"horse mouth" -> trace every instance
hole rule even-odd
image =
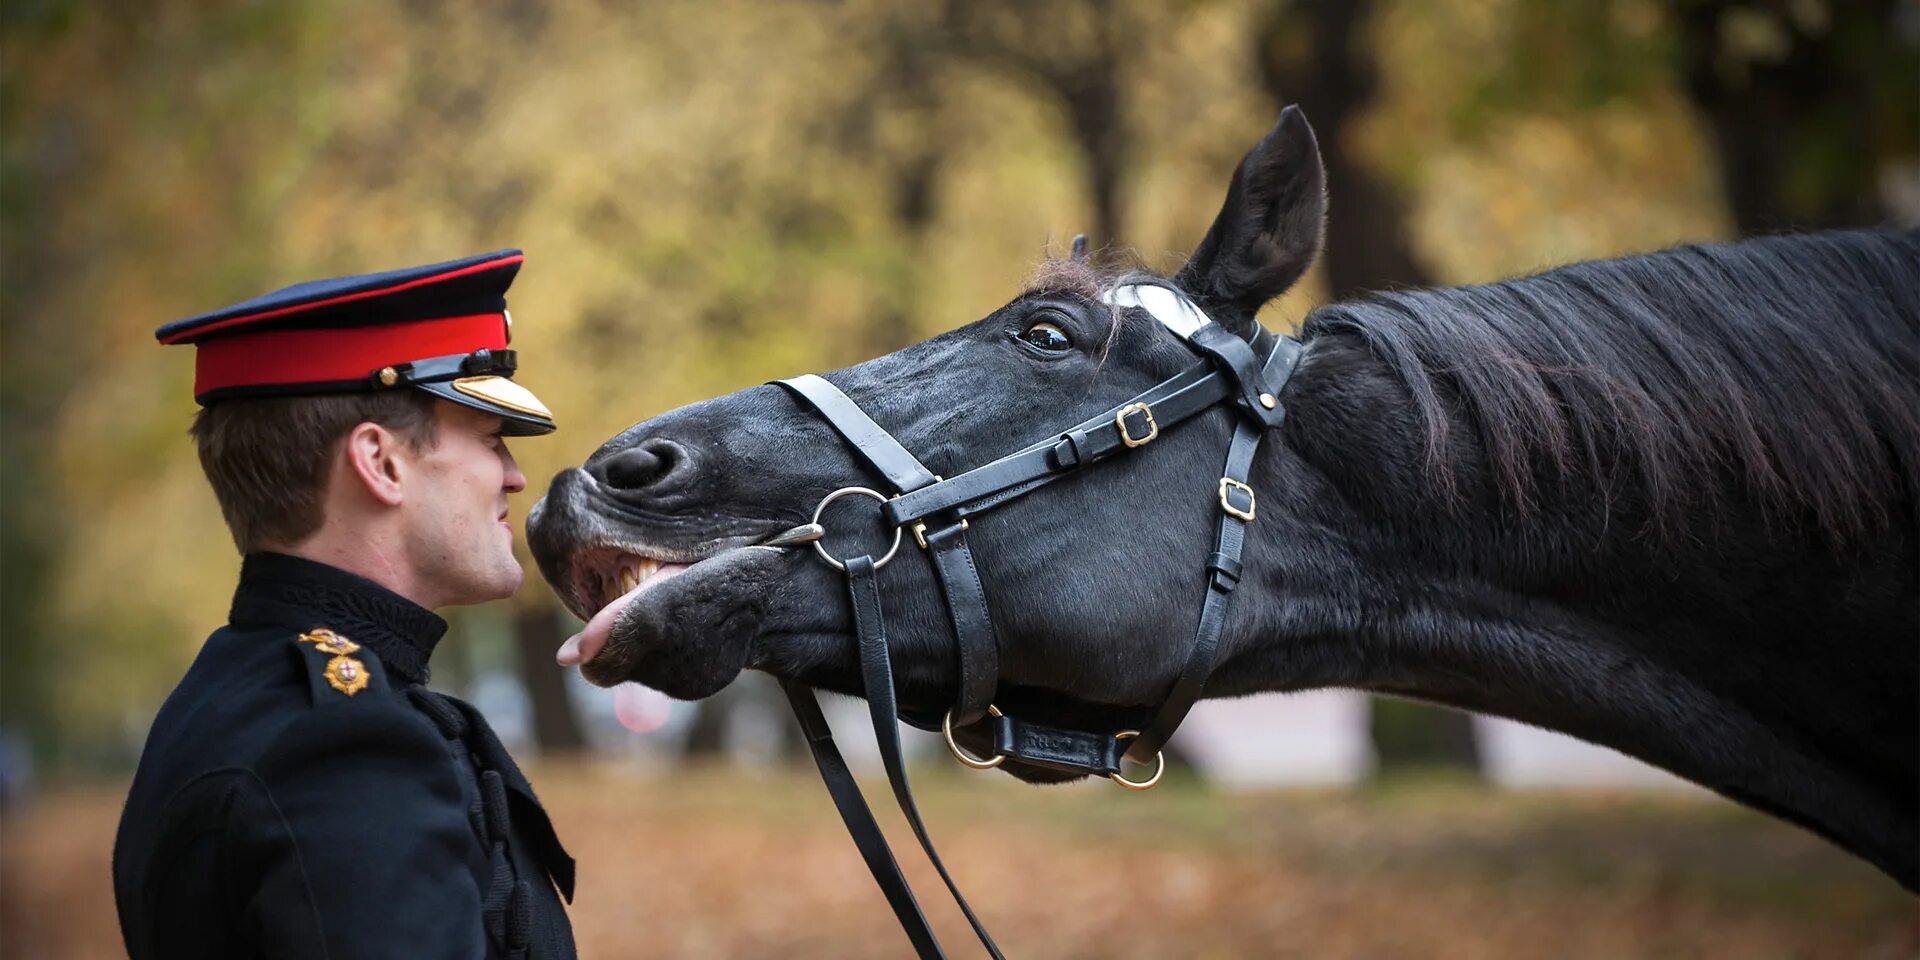
[[[600,502],[592,478],[574,469],[557,476],[548,494],[529,514],[527,540],[542,573],[568,609],[587,623],[581,633],[561,649],[563,662],[578,662],[584,678],[603,687],[635,679],[679,699],[698,699],[719,691],[744,668],[788,556],[784,549],[756,546],[754,534],[706,535],[689,547],[663,547],[637,523]]]
[[[703,559],[635,545],[608,543],[576,549],[570,561],[571,582],[564,598],[572,611],[583,620],[590,621],[609,606],[620,602],[640,588],[685,572]]]
[[[568,644],[586,680],[602,687],[635,679],[679,699],[700,699],[718,692],[747,666],[787,557],[777,548],[747,545],[715,550],[710,556],[688,563],[670,561],[629,549],[601,547],[585,552],[576,588],[597,605],[580,635]]]

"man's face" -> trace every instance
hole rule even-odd
[[[437,443],[412,457],[413,468],[406,481],[405,500],[408,556],[417,582],[443,605],[471,604],[508,597],[519,587],[524,574],[512,548],[512,529],[508,522],[508,495],[524,490],[526,481],[500,434],[502,418],[443,400],[437,403]]]

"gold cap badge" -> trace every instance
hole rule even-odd
[[[368,677],[366,669],[361,661],[345,656],[335,656],[327,664],[324,673],[330,685],[335,689],[350,696],[356,694],[368,685]]]
[[[299,641],[313,643],[318,650],[329,654],[342,655],[354,653],[360,649],[360,645],[351,641],[346,637],[326,628],[317,628],[298,637]]]

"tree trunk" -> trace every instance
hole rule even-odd
[[[762,712],[769,716],[784,718],[789,714],[789,706],[779,686],[766,676],[751,672],[743,674],[732,683],[696,704],[697,711],[683,748],[682,759],[686,761],[724,760],[728,752],[728,728],[742,711]],[[795,723],[787,721],[776,724],[771,757],[784,763],[795,762],[811,754]]]
[[[1427,285],[1431,281],[1415,260],[1405,230],[1405,207],[1396,189],[1343,148],[1347,123],[1358,117],[1372,101],[1377,84],[1377,68],[1368,55],[1364,37],[1359,36],[1373,7],[1369,0],[1318,0],[1299,4],[1275,3],[1257,31],[1260,73],[1266,89],[1278,106],[1298,104],[1316,130],[1326,168],[1329,207],[1324,265],[1332,298],[1338,300],[1381,288]],[[1302,28],[1311,33],[1311,42],[1303,46],[1288,42],[1288,34]]]
[[[1126,231],[1123,180],[1136,145],[1126,115],[1125,73],[1149,27],[1134,13],[1132,5],[1099,0],[1083,0],[1081,4],[1049,7],[1026,4],[957,3],[949,5],[943,23],[947,41],[955,55],[1026,79],[1040,95],[1055,100],[1064,109],[1068,123],[1067,135],[1084,163],[1093,221],[1084,231],[1095,251],[1124,242]],[[1085,26],[1079,31],[1058,28],[1069,20]],[[1025,26],[1009,33],[1005,28],[1009,21]]]
[[[1371,102],[1377,83],[1377,70],[1361,32],[1373,7],[1369,0],[1316,0],[1294,4],[1276,2],[1268,9],[1255,33],[1260,76],[1276,105],[1298,104],[1315,128],[1326,166],[1329,206],[1324,264],[1331,296],[1337,301],[1372,289],[1427,285],[1430,281],[1415,259],[1404,228],[1405,207],[1395,188],[1343,148],[1345,128]],[[1437,767],[1479,770],[1479,756],[1469,714],[1417,703],[1376,697],[1372,701],[1369,726],[1380,772]],[[1312,35],[1306,44],[1291,43],[1288,35],[1303,29]]]
[[[1105,59],[1078,73],[1059,90],[1071,118],[1072,137],[1084,159],[1094,220],[1086,231],[1092,248],[1096,250],[1122,242],[1125,232],[1122,186],[1126,160],[1132,149],[1124,115],[1117,66]],[[1109,48],[1109,57],[1118,55]]]
[[[559,623],[552,610],[536,607],[517,610],[515,616],[515,642],[520,673],[531,703],[535,742],[544,756],[576,752],[584,748],[584,739],[572,707],[565,674],[554,665],[554,652],[563,640]]]
[[[1677,9],[1680,67],[1686,90],[1715,142],[1726,201],[1740,235],[1875,224],[1885,216],[1874,187],[1883,158],[1875,148],[1886,127],[1911,129],[1911,116],[1894,119],[1902,110],[1884,98],[1913,97],[1912,74],[1880,54],[1882,45],[1896,46],[1895,4],[1882,2],[1834,5],[1822,26],[1810,30],[1779,11],[1777,4],[1730,2],[1681,4]],[[1774,50],[1741,50],[1735,38],[1756,33],[1775,37]]]

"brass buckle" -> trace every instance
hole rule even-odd
[[[1254,491],[1249,485],[1229,477],[1221,477],[1218,492],[1220,505],[1224,512],[1244,522],[1254,522],[1257,504]],[[1243,511],[1232,504],[1229,493],[1236,490],[1243,492],[1248,500],[1248,506]]]
[[[918,545],[923,551],[929,549],[927,538],[927,528],[925,520],[914,522],[911,527]],[[970,530],[970,522],[963,517],[960,522],[962,532]],[[934,474],[936,483],[945,481],[942,475]]]
[[[1123,407],[1115,414],[1115,423],[1123,444],[1129,448],[1138,448],[1158,437],[1159,429],[1150,406],[1143,402],[1134,402]],[[1136,437],[1131,434],[1126,418],[1133,413],[1144,413],[1147,423],[1147,431],[1144,436]]]
[[[1117,773],[1110,773],[1109,776],[1112,781],[1128,790],[1141,791],[1149,789],[1158,783],[1165,771],[1166,765],[1164,752],[1158,750],[1155,755],[1155,768],[1153,774],[1144,781],[1129,780]],[[1138,736],[1141,731],[1133,730],[1124,730],[1114,734],[1116,741],[1123,741]]]
[[[1006,759],[1004,755],[996,755],[987,761],[973,756],[961,748],[954,739],[951,724],[952,712],[950,708],[943,717],[942,730],[947,748],[956,760],[973,769],[984,770],[1000,766]],[[991,703],[987,709],[991,716],[999,717],[1002,713]]]
[[[927,530],[925,521],[918,521],[911,526],[917,543],[922,550],[928,550],[929,546],[926,536]],[[971,529],[968,519],[962,518],[960,522],[960,527],[963,532]]]

